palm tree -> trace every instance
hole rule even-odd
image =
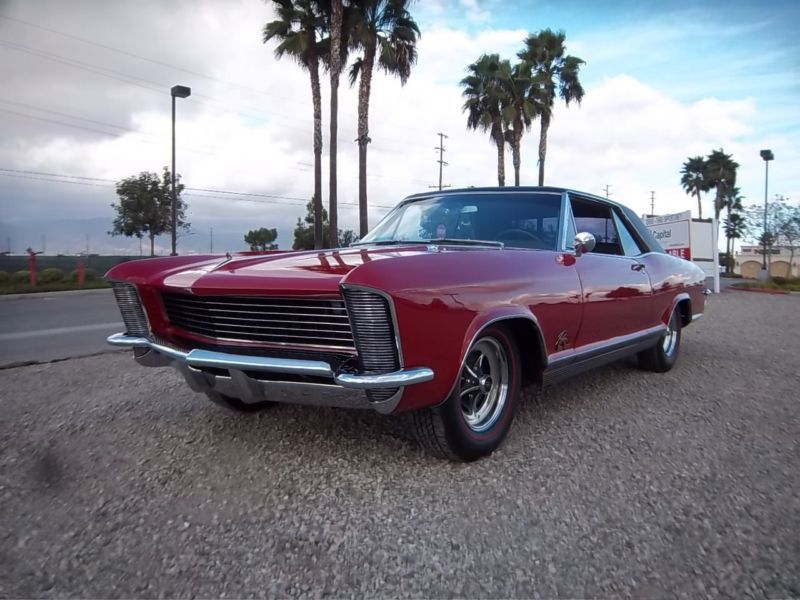
[[[515,173],[515,186],[520,186],[521,148],[521,141],[524,131],[529,130],[533,120],[539,113],[541,107],[536,96],[536,89],[532,83],[530,67],[524,62],[511,66],[509,60],[500,61],[497,78],[497,84],[500,90],[503,119],[507,124],[505,134],[506,142],[510,145],[512,152],[512,161]]]
[[[350,82],[353,86],[359,80],[358,99],[359,190],[359,212],[360,236],[364,236],[368,230],[367,183],[367,146],[370,141],[368,117],[372,77],[376,59],[380,68],[386,73],[400,78],[401,84],[405,84],[417,59],[417,42],[420,36],[419,27],[407,9],[412,0],[353,0],[354,22],[350,32],[352,49],[362,52],[350,69]]]
[[[311,0],[272,0],[276,13],[277,19],[266,24],[263,29],[263,43],[274,40],[278,42],[274,52],[277,58],[288,56],[294,59],[301,67],[309,72],[312,91],[313,117],[314,186],[313,202],[314,206],[314,245],[316,249],[323,248],[321,155],[322,151],[322,134],[321,97],[319,69],[320,61],[319,42],[324,23],[318,2]]]
[[[739,164],[735,162],[730,154],[725,154],[723,149],[711,151],[706,160],[706,174],[705,176],[709,189],[715,189],[716,193],[714,206],[715,216],[718,221],[720,213],[725,206],[725,200],[734,188],[736,181],[736,174]]]
[[[329,38],[323,41],[323,59],[330,76],[330,124],[329,147],[329,202],[330,230],[338,233],[338,196],[337,173],[338,131],[338,90],[342,66],[347,62],[348,47],[347,40],[343,39],[344,31],[343,23],[344,15],[343,0],[333,0],[329,2],[322,2],[321,6],[324,12]],[[338,247],[338,239],[332,239],[333,247]]]
[[[747,228],[747,222],[745,217],[741,214],[737,212],[732,212],[725,220],[723,225],[725,234],[729,242],[727,253],[728,259],[726,262],[726,272],[732,272],[733,264],[731,259],[733,247],[733,240],[740,239],[745,235]]]
[[[745,198],[741,195],[739,187],[733,187],[728,192],[724,200],[725,207],[727,215],[723,225],[726,236],[726,253],[729,259],[731,257],[733,248],[733,239],[729,232],[728,223],[731,223],[733,218],[739,215],[743,208],[742,202]],[[732,270],[732,266],[727,260],[726,265],[726,272],[730,273]]]
[[[465,88],[462,94],[466,100],[462,108],[467,114],[467,125],[468,129],[488,131],[491,139],[497,148],[498,185],[502,187],[505,183],[505,138],[506,124],[503,117],[502,100],[502,89],[498,80],[498,75],[502,62],[498,54],[484,54],[474,63],[467,67],[469,74],[461,81],[461,85]]]
[[[568,107],[571,102],[580,103],[585,93],[578,76],[580,68],[585,62],[580,58],[566,54],[564,31],[554,32],[548,28],[536,34],[529,35],[525,42],[525,47],[517,56],[531,66],[533,78],[538,88],[538,96],[541,102],[540,113],[539,168],[538,186],[544,185],[544,172],[547,147],[547,134],[553,115],[553,108],[558,95]]]
[[[707,192],[709,188],[706,178],[706,164],[705,159],[701,156],[689,157],[683,165],[681,172],[681,184],[687,195],[696,195],[698,203],[698,217],[702,220],[702,205],[701,192]]]

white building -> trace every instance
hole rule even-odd
[[[800,275],[800,252],[796,251],[793,260],[789,248],[782,246],[772,247],[767,257],[768,269],[771,276],[787,277]],[[759,245],[743,245],[734,255],[735,261],[734,272],[742,275],[743,278],[757,278],[762,266],[763,248]],[[790,260],[792,265],[790,270]]]

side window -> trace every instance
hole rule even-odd
[[[626,256],[637,256],[643,253],[639,244],[626,225],[615,211],[613,212],[614,220],[619,236],[619,240]]]
[[[577,232],[589,232],[595,237],[596,243],[593,254],[625,255],[620,241],[612,210],[609,206],[587,199],[577,197],[571,199],[571,203],[575,225]]]

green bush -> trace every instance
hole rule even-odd
[[[42,271],[38,280],[42,283],[52,283],[59,282],[63,281],[64,277],[64,273],[62,269],[56,268],[47,268]]]
[[[9,274],[8,273],[4,271],[0,271],[0,285],[7,285],[11,279]]]
[[[13,273],[11,277],[12,283],[20,284],[29,283],[30,279],[30,270],[20,270]]]
[[[85,282],[93,281],[97,280],[96,273],[91,269],[86,268],[85,271]],[[73,283],[78,281],[78,270],[76,269],[70,273],[70,279]]]

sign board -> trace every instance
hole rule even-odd
[[[692,259],[691,246],[691,210],[680,213],[644,218],[645,224],[667,253],[688,260]]]

